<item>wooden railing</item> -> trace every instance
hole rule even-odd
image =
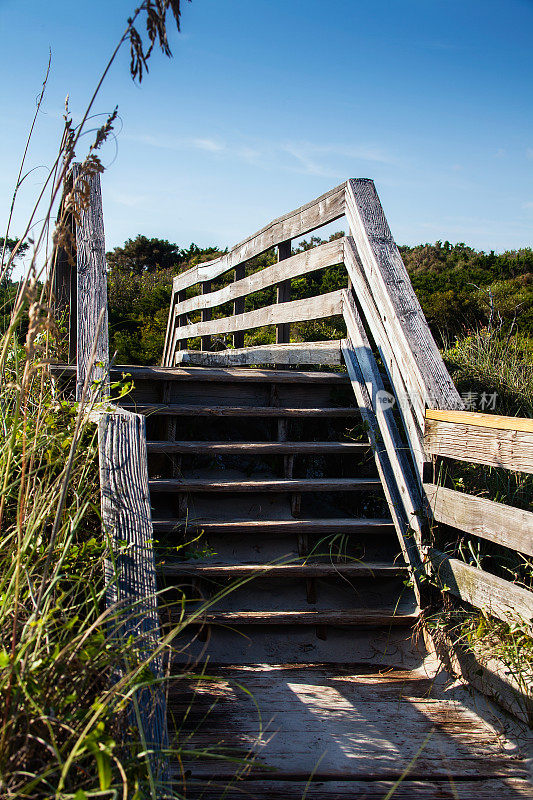
[[[296,210],[277,219],[218,258],[190,269],[175,277],[162,366],[185,364],[212,366],[255,364],[328,364],[345,362],[375,446],[375,455],[401,543],[415,571],[420,570],[420,550],[424,525],[422,483],[423,465],[429,459],[424,449],[424,414],[427,407],[439,409],[463,409],[463,404],[445,367],[432,336],[387,223],[372,180],[352,179]],[[291,280],[343,263],[347,288],[303,299],[290,300]],[[347,339],[331,342],[289,342],[291,324],[334,317],[341,314],[347,326]],[[350,234],[308,250],[291,254],[291,242],[345,215]],[[244,348],[244,332],[268,325],[276,326],[276,344]],[[245,311],[245,298],[268,287],[277,287],[277,303]],[[279,262],[256,271],[248,261],[277,246]],[[214,336],[233,334],[233,349],[209,353]],[[233,301],[233,313],[213,318],[214,309]],[[378,359],[383,363],[392,395],[387,392],[378,367]],[[202,350],[186,349],[190,339],[198,339]],[[213,281],[224,277],[226,285],[213,291]]]
[[[427,410],[426,415],[425,448],[432,456],[442,457],[533,474],[533,420],[469,412]],[[435,521],[528,556],[533,557],[533,513],[507,505],[425,482],[424,487],[432,514]],[[483,611],[507,622],[524,621],[528,624],[533,624],[533,593],[502,578],[469,565],[458,559],[449,557],[435,549],[429,549],[428,554],[434,572],[441,584],[457,597]]]

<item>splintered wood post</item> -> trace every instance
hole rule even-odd
[[[277,285],[277,303],[282,303],[290,301],[291,287],[291,280],[288,279],[281,282]],[[276,326],[276,344],[286,344],[290,342],[290,323],[281,323]],[[291,256],[291,239],[278,244],[278,262],[285,260]]]
[[[79,164],[75,164],[72,171],[74,186],[78,198],[80,198],[84,184],[88,183],[89,191],[88,205],[80,210],[80,218],[76,230],[77,295],[77,368],[76,399],[80,401],[84,384],[89,372],[89,381],[99,381],[99,394],[107,381],[109,363],[108,322],[107,299],[107,279],[104,230],[100,176],[97,174],[82,178]],[[94,363],[90,363],[96,336],[97,336]],[[103,311],[103,317],[98,331],[99,318]]]
[[[201,351],[209,351],[211,348],[211,338],[209,335],[201,336]],[[212,308],[204,308],[201,312],[201,322],[209,322],[212,318]],[[201,294],[204,295],[211,293],[211,281],[206,281],[201,284]]]
[[[178,315],[177,322],[178,327],[182,327],[187,325],[187,315],[183,314],[182,315]],[[178,305],[182,303],[186,300],[186,290],[182,290],[177,293],[177,303]],[[186,350],[188,347],[188,339],[183,339],[178,342],[177,350]]]
[[[145,422],[143,415],[118,410],[100,415],[98,430],[102,519],[113,556],[105,561],[106,598],[107,608],[111,610],[109,625],[114,639],[119,647],[131,640],[135,643],[134,650],[127,644],[128,669],[133,669],[144,661],[156,679],[155,684],[137,690],[136,701],[147,747],[154,752],[151,765],[160,781],[168,778],[165,757],[160,754],[168,745],[165,689],[160,680],[164,677],[162,657],[156,652],[160,641],[155,564],[152,546],[153,530],[149,498]],[[132,726],[136,728],[138,723],[135,707],[131,705],[129,711]]]
[[[244,313],[245,305],[245,297],[239,297],[234,300],[233,309],[233,315],[239,315]],[[233,348],[240,348],[244,347],[244,331],[236,331],[233,336]],[[235,270],[234,278],[236,282],[245,278],[245,265],[244,263],[237,266]]]

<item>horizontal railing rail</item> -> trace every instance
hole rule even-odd
[[[463,411],[426,410],[425,445],[427,452],[434,456],[533,474],[533,420]],[[424,487],[433,520],[526,556],[533,556],[533,512],[427,482]],[[429,561],[441,585],[460,599],[487,613],[509,622],[515,621],[517,617],[529,624],[533,623],[533,592],[510,581],[451,557],[434,548],[428,548]]]

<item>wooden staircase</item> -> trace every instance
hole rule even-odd
[[[527,758],[528,736],[481,698],[453,682],[442,666],[452,660],[425,651],[420,596],[428,548],[428,498],[437,488],[424,477],[431,455],[458,456],[453,433],[465,422],[461,401],[428,328],[371,180],[352,179],[272,222],[213,261],[197,265],[174,278],[162,367],[114,368],[133,376],[134,391],[117,404],[107,403],[95,413],[98,423],[102,517],[113,553],[106,565],[107,606],[128,608],[120,634],[148,655],[156,681],[137,695],[139,714],[131,717],[133,729],[141,723],[162,799],[172,777],[172,797],[276,800],[357,798],[423,800],[532,797]],[[52,366],[53,373],[76,379],[75,399],[81,403],[100,398],[109,376],[105,254],[99,175],[90,177],[91,198],[76,229],[76,260],[58,251],[54,294],[69,315],[71,366]],[[527,620],[533,613],[530,592],[437,552],[446,591],[502,619],[518,603]],[[346,288],[291,301],[291,281],[343,264]],[[341,317],[347,338],[329,342],[291,341],[290,325]],[[305,251],[293,252],[291,242],[344,216],[350,234]],[[502,526],[460,525],[441,508],[432,519],[499,542]],[[275,325],[276,344],[244,346],[246,332]],[[160,634],[177,629],[168,676],[159,652]],[[426,437],[427,410],[433,413],[433,426],[459,424],[441,436]],[[253,258],[276,247],[279,261],[256,271]],[[276,286],[276,304],[257,307],[257,293]],[[531,552],[520,527],[515,518],[517,551]],[[213,338],[232,338],[233,348],[212,352]],[[461,494],[475,519],[480,499]],[[468,680],[476,687],[488,672],[476,668]],[[490,450],[501,455],[501,437],[492,436]],[[501,680],[491,694],[500,702]]]
[[[380,632],[395,628],[411,628],[419,615],[412,589],[406,588],[407,570],[377,474],[368,440],[345,373],[278,370],[192,368],[184,371],[140,370],[134,372],[135,389],[126,407],[146,414],[149,472],[157,570],[160,588],[186,598],[187,609],[208,605],[198,623],[211,640],[206,654],[218,663],[256,662],[254,651],[279,656],[279,637],[285,642],[293,635],[296,646],[284,654],[286,661],[347,660],[345,648],[333,657],[327,629],[364,628]]]
[[[346,373],[265,369],[130,369],[136,387],[125,404],[129,410],[146,414],[149,481],[162,631],[185,615],[199,614],[175,642],[168,699],[168,725],[171,746],[184,752],[169,765],[176,787],[190,798],[302,798],[384,798],[410,764],[412,773],[394,790],[397,798],[439,798],[526,797],[529,790],[522,759],[511,756],[491,727],[465,700],[465,691],[450,694],[436,664],[414,640],[419,610],[387,505],[364,427]]]

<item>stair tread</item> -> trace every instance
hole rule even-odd
[[[293,611],[288,610],[248,611],[225,610],[207,612],[198,621],[207,624],[213,623],[254,624],[283,624],[300,624],[325,625],[330,624],[375,626],[382,625],[391,625],[398,626],[411,625],[419,619],[419,611],[397,614],[391,609],[349,608],[344,609]]]
[[[335,518],[301,519],[254,520],[246,519],[219,520],[207,519],[181,519],[167,518],[167,519],[153,519],[154,531],[159,532],[172,531],[181,526],[187,526],[187,528],[201,528],[206,532],[230,532],[236,530],[248,529],[257,532],[296,531],[336,532],[340,529],[358,531],[384,528],[394,530],[392,519],[382,518]]]
[[[112,378],[119,377],[124,373],[131,375],[133,379],[170,381],[174,380],[189,381],[213,381],[230,383],[243,382],[349,384],[349,379],[347,373],[294,370],[280,370],[256,369],[243,367],[223,368],[193,367],[152,367],[133,365],[115,365],[110,371]],[[52,374],[57,375],[76,376],[76,365],[56,363],[49,366]]]
[[[187,562],[169,562],[160,562],[156,565],[158,573],[168,576],[177,575],[203,575],[215,577],[236,576],[244,576],[252,574],[265,572],[271,577],[290,576],[315,577],[340,575],[347,576],[397,576],[406,574],[408,570],[407,566],[388,563],[369,562],[345,563],[296,563],[284,564],[242,563],[234,564],[199,561]]]
[[[209,406],[154,403],[122,403],[121,408],[146,414],[152,413],[166,415],[223,416],[278,417],[282,416],[293,417],[318,416],[332,417],[359,416],[361,410],[357,407],[304,407],[258,406]]]
[[[150,490],[156,492],[175,490],[181,490],[201,492],[274,492],[289,491],[293,492],[322,491],[344,491],[381,488],[382,484],[379,478],[288,479],[222,480],[213,480],[207,479],[153,479],[149,481]]]
[[[298,452],[302,453],[319,452],[349,452],[369,448],[370,444],[366,442],[295,442],[288,441],[280,442],[221,442],[191,441],[166,441],[147,441],[147,447],[149,452],[174,452],[181,453],[190,452],[199,453],[203,452],[234,453],[240,452],[245,453],[273,453],[278,454]]]

